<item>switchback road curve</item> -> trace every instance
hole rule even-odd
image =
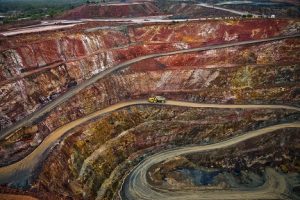
[[[174,106],[188,107],[201,108],[208,108],[231,109],[274,109],[286,109],[291,110],[300,111],[300,108],[296,107],[289,106],[283,105],[239,105],[209,104],[195,103],[179,101],[168,100],[165,104],[151,104],[144,100],[136,100],[116,104],[95,112],[82,118],[78,119],[67,124],[57,129],[48,135],[38,147],[31,153],[23,159],[13,164],[0,168],[0,184],[4,184],[13,182],[18,183],[22,183],[26,182],[31,177],[35,170],[42,161],[44,161],[53,147],[60,142],[60,140],[67,132],[76,127],[95,118],[108,113],[130,106],[139,105],[151,105]],[[263,130],[267,131],[271,131],[283,128],[292,127],[300,127],[300,125],[297,121],[297,123],[289,123],[272,126]],[[248,133],[241,137],[248,137],[253,135],[251,131],[250,136]],[[268,133],[261,131],[257,133],[263,134]],[[239,139],[235,139],[234,141],[239,141]],[[227,146],[230,143],[226,142]]]
[[[210,50],[230,47],[243,45],[254,44],[279,40],[290,38],[299,37],[300,34],[293,34],[295,35],[280,36],[269,38],[254,40],[238,42],[221,44],[189,49],[173,51],[172,52],[152,54],[135,58],[122,63],[117,65],[102,72],[85,81],[79,85],[71,89],[64,94],[59,97],[38,110],[32,113],[23,119],[4,129],[0,131],[0,140],[2,140],[9,136],[22,127],[31,124],[39,118],[49,112],[57,106],[64,102],[78,93],[78,92],[94,83],[112,73],[130,66],[130,65],[146,59],[154,58],[173,55],[180,54]]]
[[[152,166],[171,158],[186,154],[197,153],[230,147],[244,141],[284,128],[300,128],[300,122],[296,122],[294,123],[280,124],[249,132],[231,139],[213,144],[190,147],[185,147],[164,151],[150,156],[139,164],[128,176],[123,183],[119,196],[124,200],[166,200],[164,199],[173,200],[197,200],[204,199],[208,200],[217,199],[221,200],[230,199],[230,200],[237,199],[237,200],[244,199],[285,199],[288,192],[289,194],[289,188],[284,177],[271,168],[266,168],[266,181],[263,186],[249,190],[240,190],[236,189],[226,190],[185,190],[169,191],[166,189],[156,188],[147,182],[147,173]]]

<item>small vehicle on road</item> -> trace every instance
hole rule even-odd
[[[166,98],[162,96],[153,96],[155,97],[150,97],[148,98],[148,102],[153,103],[165,103],[166,102]]]

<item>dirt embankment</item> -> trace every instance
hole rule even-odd
[[[162,24],[101,29],[87,33],[82,31],[70,34],[70,30],[41,34],[32,34],[12,37],[7,40],[9,48],[0,53],[1,69],[0,75],[2,96],[0,96],[3,109],[1,115],[1,129],[10,125],[23,118],[67,91],[75,85],[80,83],[96,74],[117,64],[133,58],[149,54],[216,44],[228,42],[257,39],[292,33],[297,26],[297,22],[289,20],[251,20],[240,21],[216,21],[168,24]],[[280,43],[280,48],[270,45],[266,45],[267,51],[258,56],[254,47],[243,55],[228,52],[223,55],[211,51],[201,56],[191,55],[166,57],[155,61],[158,69],[168,65],[172,68],[176,67],[185,69],[190,66],[195,66],[199,68],[232,66],[246,64],[278,64],[299,58],[293,52],[297,52],[297,40],[290,40],[286,43]],[[232,59],[227,61],[224,55]],[[22,78],[25,73],[30,75]],[[145,68],[142,63],[139,68]],[[149,65],[149,69],[154,67]],[[182,61],[186,61],[185,65]]]
[[[95,18],[112,18],[129,17],[133,17],[148,16],[159,15],[163,13],[151,2],[138,2],[136,3],[122,3],[116,4],[118,3],[112,4],[87,4],[76,8],[72,10],[67,11],[57,18],[60,19],[70,19]]]
[[[87,195],[84,197],[95,198],[100,193],[110,199],[117,192],[120,181],[120,177],[135,163],[135,159],[152,149],[158,151],[163,148],[192,144],[216,143],[244,133],[246,131],[259,129],[267,124],[277,124],[277,119],[287,119],[288,114],[292,116],[293,111],[288,113],[284,117],[282,110],[275,111],[270,109],[259,110],[255,109],[245,110],[225,109],[221,111],[214,109],[188,108],[162,107],[133,106],[115,112],[89,124],[76,128],[73,133],[49,158],[43,168],[35,187],[41,191],[46,190],[63,193],[67,196],[72,196],[80,199],[82,195]],[[263,160],[270,161],[277,166],[288,163],[293,163],[294,158],[294,145],[286,149],[290,142],[286,141],[283,146],[279,148],[277,153],[269,155],[268,148],[274,148],[279,144],[267,143],[266,154],[260,151],[249,158],[245,157],[248,164],[263,166],[260,162]],[[231,166],[232,162],[225,158],[225,163],[220,162],[224,167]],[[209,167],[209,155],[203,158]],[[294,171],[295,167],[289,164],[288,168]],[[61,171],[67,172],[61,176]],[[247,148],[244,153],[248,155]],[[232,155],[232,160],[237,159]],[[276,157],[276,161],[272,161],[274,157]],[[282,133],[282,137],[287,136]],[[293,137],[288,137],[290,141]],[[221,155],[217,159],[222,159]],[[298,142],[294,140],[295,145]],[[284,155],[278,152],[284,152]],[[102,193],[98,191],[106,191]]]
[[[2,147],[0,153],[3,164],[15,161],[32,151],[51,132],[60,126],[115,103],[132,99],[146,98],[150,95],[160,94],[172,99],[192,101],[207,103],[234,103],[238,104],[257,103],[281,104],[285,103],[296,104],[299,98],[297,91],[299,64],[299,57],[297,53],[299,48],[299,40],[295,38],[261,44],[210,50],[202,52],[175,55],[141,61],[132,65],[126,70],[113,74],[98,81],[80,92],[47,114],[44,118],[40,118],[32,127],[24,127],[17,131],[13,137],[1,142]],[[151,53],[168,51],[239,40],[258,39],[264,37],[291,33],[297,22],[286,20],[270,20],[268,27],[263,20],[246,20],[244,21],[228,21],[224,22],[216,21],[173,24],[169,26],[161,24],[142,26],[130,26],[124,29],[108,29],[87,33],[79,33],[68,35],[64,33],[48,33],[46,38],[32,38],[35,34],[26,36],[22,39],[18,37],[10,38],[12,42],[18,39],[22,41],[19,46],[14,47],[9,51],[2,52],[1,57],[4,61],[2,75],[4,81],[15,70],[15,76],[24,71],[33,73],[29,76],[1,86],[1,128],[9,126],[57,98],[85,80],[102,71],[130,59]],[[43,64],[54,61],[58,59],[65,59],[66,63],[37,73],[34,70],[44,68]],[[259,22],[259,30],[249,25],[255,22]],[[26,39],[36,41],[29,44]]]

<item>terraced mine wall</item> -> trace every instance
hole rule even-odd
[[[191,190],[222,190],[230,188],[245,188],[252,189],[261,187],[269,181],[266,171],[272,168],[277,170],[284,174],[289,174],[286,178],[292,186],[291,190],[297,191],[297,187],[290,178],[294,172],[298,173],[297,166],[294,164],[298,155],[296,151],[298,149],[296,146],[298,139],[299,130],[290,128],[283,130],[278,130],[266,135],[251,139],[247,141],[226,149],[203,152],[202,154],[197,153],[175,157],[164,161],[153,166],[146,175],[152,187],[164,189],[167,188],[177,189],[188,188]],[[297,196],[290,196],[291,199],[297,199]],[[260,198],[264,198],[261,194]]]
[[[194,144],[207,144],[225,140],[251,130],[269,126],[277,123],[281,123],[279,119],[293,121],[295,117],[299,117],[299,113],[292,111],[265,109],[257,110],[199,109],[154,106],[134,106],[113,113],[72,131],[72,136],[68,137],[54,152],[45,163],[37,182],[33,184],[35,189],[42,192],[58,193],[65,197],[93,199],[108,199],[117,198],[122,177],[145,156],[165,149]],[[280,133],[264,137],[254,140],[250,143],[244,143],[234,149],[221,153],[217,152],[212,154],[199,155],[200,159],[197,160],[197,154],[189,156],[192,162],[204,167],[218,167],[225,170],[245,170],[250,169],[254,170],[264,169],[265,163],[269,162],[269,166],[287,168],[291,172],[296,172],[295,163],[295,153],[297,141],[292,139],[296,133],[292,129]],[[171,169],[182,168],[186,165],[178,163]],[[170,170],[155,170],[158,172],[165,173],[171,176]],[[260,144],[260,150],[254,151],[253,144]],[[278,141],[283,138],[287,139],[281,146]],[[226,157],[233,152],[240,152],[240,154]],[[267,142],[273,138],[278,138],[277,142]],[[241,165],[232,166],[233,163],[246,163]],[[62,170],[67,173],[61,174]],[[277,149],[276,153],[271,151]]]
[[[203,103],[228,104],[279,104],[299,106],[299,38],[289,38],[276,41],[153,58],[137,62],[124,69],[110,74],[87,87],[31,124],[16,131],[9,137],[1,141],[0,164],[4,166],[13,163],[29,154],[42,143],[45,138],[60,127],[75,120],[119,102],[148,98],[153,95],[162,95],[169,99]],[[3,46],[0,58],[1,76],[1,129],[12,126],[18,121],[24,119],[30,114],[58,98],[97,74],[127,60],[150,54],[239,41],[251,40],[298,33],[300,23],[296,20],[256,20],[201,21],[182,23],[139,25],[123,25],[112,27],[96,27],[79,25],[72,30],[58,31],[9,37]],[[117,199],[122,178],[136,164],[147,155],[168,148],[194,144],[206,144],[218,142],[249,131],[277,124],[296,121],[299,117],[299,111],[280,109],[200,109],[158,105],[139,105],[125,108],[97,118],[71,130],[63,137],[63,141],[52,150],[50,156],[40,160],[44,161],[28,183],[31,187],[30,191],[42,196],[47,195],[53,198],[94,199]],[[294,172],[298,169],[294,152],[298,150],[294,143],[282,155],[273,154],[268,158],[262,158],[265,162],[256,161],[258,154],[247,160],[261,166],[270,165]],[[287,141],[291,141],[292,133],[287,128]],[[267,144],[262,144],[263,151],[268,148]],[[283,143],[279,148],[285,148],[288,143]],[[214,157],[207,163],[211,163],[219,157]],[[277,139],[272,148],[279,145]],[[287,161],[294,164],[286,166]],[[228,163],[225,167],[232,169]]]
[[[126,3],[119,4],[121,3],[115,3],[103,5],[99,4],[89,4],[78,7],[69,11],[67,11],[57,18],[60,19],[70,19],[68,20],[87,18],[110,18],[129,17],[152,16],[162,14],[162,13],[159,8],[156,7],[154,3],[150,2],[137,2],[136,3],[132,3],[124,4]]]
[[[135,26],[93,29],[94,31],[88,32],[82,27],[73,34],[69,30],[64,31],[16,36],[9,38],[0,55],[1,65],[0,81],[1,85],[1,129],[10,126],[67,91],[71,88],[96,74],[117,64],[143,55],[215,44],[284,35],[295,33],[298,26],[298,21],[280,20],[246,20],[244,21],[219,21],[182,23],[176,24],[161,24],[141,26]],[[298,60],[298,56],[288,54],[284,49],[292,51],[298,48],[297,44],[285,45],[280,51],[285,54],[278,52],[276,62],[290,61],[288,56],[293,56]],[[193,65],[202,65],[206,63],[209,68],[209,62],[214,63],[213,59],[209,61],[207,57],[213,56],[214,51],[209,51],[211,55],[201,54],[207,58],[198,58]],[[252,63],[266,63],[268,58],[259,57],[257,62],[254,57]],[[237,59],[241,59],[240,64],[244,63],[243,58],[237,55]],[[184,61],[191,58],[192,54],[184,58]],[[269,56],[274,53],[269,50]],[[279,60],[286,55],[283,61]],[[224,58],[219,56],[219,60]],[[197,66],[201,68],[206,66]]]
[[[146,98],[152,95],[160,94],[173,99],[206,103],[235,103],[240,104],[259,103],[282,104],[280,103],[297,104],[299,98],[297,94],[299,77],[299,56],[293,52],[299,52],[299,39],[287,39],[274,42],[212,50],[149,59],[135,63],[127,69],[108,76],[83,90],[73,97],[37,121],[33,125],[19,130],[11,138],[2,141],[2,164],[15,161],[32,151],[50,132],[67,123],[115,103],[128,100]],[[192,31],[192,28],[208,26],[199,22],[186,25],[178,24],[173,25],[174,30],[168,32],[163,25],[154,25],[143,27],[128,27],[128,34],[114,30],[102,30],[97,32],[81,34],[27,44],[2,53],[2,58],[6,59],[3,66],[12,71],[21,65],[15,63],[9,67],[6,62],[13,61],[13,57],[19,57],[19,61],[24,67],[11,77],[18,76],[22,70],[34,71],[29,76],[13,81],[2,86],[2,128],[10,125],[43,106],[84,81],[93,75],[124,61],[150,53],[171,51],[179,49],[219,43],[229,38],[226,27],[239,26],[239,22],[222,27],[216,24],[224,34],[211,36],[219,38],[211,41],[205,36],[208,41],[204,41]],[[31,69],[40,62],[52,63],[59,59],[59,55],[64,55],[64,64],[44,71],[43,66]],[[187,34],[176,36],[175,35],[188,30],[194,39],[191,43],[180,42]],[[120,39],[120,44],[111,39],[109,35]],[[47,54],[52,56],[56,53],[57,57],[49,60]],[[295,26],[295,22],[289,22],[288,27]],[[259,35],[253,35],[253,39],[263,37]],[[14,52],[11,57],[7,56],[7,52]],[[9,80],[7,73],[2,80]],[[126,46],[119,49],[116,45]],[[41,48],[47,44],[53,44],[47,47]],[[36,59],[36,63],[28,63]],[[35,55],[34,49],[39,49]],[[168,38],[171,34],[175,38]],[[36,69],[42,69],[39,73]]]

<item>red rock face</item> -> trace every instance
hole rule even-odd
[[[300,41],[292,39],[293,40],[285,40],[274,42],[271,44],[264,44],[256,45],[245,47],[244,46],[221,49],[211,50],[203,52],[184,54],[179,54],[171,56],[166,56],[145,61],[143,64],[137,63],[132,66],[131,71],[149,71],[156,70],[187,69],[207,68],[230,67],[235,67],[241,65],[264,65],[277,64],[282,65],[290,63],[296,63],[300,62],[299,56],[295,52],[300,52]]]
[[[163,43],[164,42],[181,42],[189,44],[197,43],[208,44],[217,43],[227,41],[237,41],[269,37],[277,35],[284,31],[287,27],[292,26],[291,22],[284,20],[264,20],[255,19],[251,20],[245,20],[223,21],[221,24],[220,21],[209,21],[204,23],[198,22],[185,24],[183,23],[166,26],[161,24],[157,25],[147,26],[139,28],[134,29],[134,33],[136,41],[151,42]]]
[[[160,10],[152,3],[150,2],[140,2],[142,3],[124,4],[126,3],[118,4],[109,4],[105,5],[95,4],[85,5],[81,6],[69,11],[66,11],[63,15],[58,18],[62,19],[70,19],[93,18],[99,18],[103,17],[109,18],[128,17],[151,16],[161,14]]]
[[[27,77],[1,85],[1,120],[1,129],[21,119],[68,90],[74,81],[79,84],[83,81],[100,72],[117,64],[139,56],[155,53],[202,46],[219,43],[263,38],[292,33],[297,25],[298,21],[286,20],[239,20],[235,21],[203,21],[173,24],[159,24],[140,26],[130,26],[126,27],[96,30],[88,33],[80,31],[72,34],[68,32],[47,32],[44,37],[40,37],[36,34],[31,34],[21,37],[17,36],[9,38],[7,42],[11,47],[0,54],[1,66],[0,83],[3,83],[9,79],[27,73],[31,74]],[[278,43],[276,47],[272,44],[249,47],[231,48],[220,50],[214,50],[201,53],[178,55],[149,60],[133,66],[133,71],[141,71],[171,69],[188,69],[218,67],[230,67],[243,64],[265,64],[286,63],[292,61],[299,62],[299,56],[293,52],[299,52],[299,40],[288,40]],[[49,64],[53,66],[48,68]]]
[[[145,99],[153,95],[162,95],[169,99],[206,103],[229,104],[280,104],[299,105],[300,38],[291,38],[278,41],[169,56],[140,61],[123,70],[113,73],[82,90],[31,125],[22,128],[15,132],[13,136],[0,142],[0,165],[9,164],[29,154],[54,130],[72,121],[119,102],[137,99]],[[125,61],[145,55],[229,42],[258,39],[294,33],[299,27],[299,20],[257,20],[213,21],[202,21],[181,23],[115,26],[109,28],[97,25],[75,27],[71,30],[14,36],[7,39],[5,48],[0,54],[0,97],[0,129],[11,126],[72,88],[100,72]],[[128,158],[132,161],[150,149],[155,149],[169,145],[180,145],[203,142],[212,139],[217,141],[231,137],[244,131],[297,118],[297,113],[293,111],[271,110],[228,110],[180,108],[157,106],[134,106],[103,116],[99,119],[70,131],[75,134],[64,141],[56,152],[46,162],[35,186],[36,190],[58,193],[66,197],[82,199],[94,199],[101,184],[119,164]],[[95,160],[96,165],[90,165],[85,175],[78,179],[84,161],[102,145],[106,146],[102,154],[100,149],[99,159]],[[120,181],[119,176],[112,183],[119,182],[111,188],[116,189]]]
[[[81,199],[81,194],[93,200],[102,186],[104,189],[107,184],[103,184],[105,180],[116,184],[110,192],[117,191],[116,187],[121,181],[122,173],[127,172],[120,169],[124,160],[129,159],[132,164],[138,156],[145,154],[150,151],[159,151],[169,145],[177,146],[179,145],[198,144],[204,141],[208,141],[213,143],[230,138],[246,130],[250,130],[254,128],[254,124],[260,124],[267,121],[272,123],[279,119],[292,113],[266,109],[238,110],[225,109],[220,112],[220,110],[212,109],[181,108],[175,107],[152,106],[133,106],[102,117],[86,125],[74,129],[66,140],[57,147],[45,163],[37,180],[34,188],[38,191],[56,192],[71,197]],[[281,151],[288,146],[294,146],[298,142],[290,140],[293,144],[289,142],[285,142],[283,147],[279,145],[276,151]],[[288,131],[283,134],[272,135],[269,139],[275,138],[288,136]],[[117,170],[119,176],[112,179],[113,170]],[[273,143],[271,142],[260,142],[260,147]],[[210,159],[211,158],[204,159],[205,165],[209,165]],[[288,159],[287,163],[291,163],[292,157],[284,156]],[[125,165],[125,169],[129,172],[130,167]],[[292,154],[292,152],[287,151],[288,156]],[[256,146],[259,140],[252,144]],[[270,148],[270,151],[274,152],[274,148]],[[113,198],[99,198],[102,199],[115,199]],[[252,163],[259,163],[261,160]],[[235,152],[240,152],[237,148]],[[232,154],[227,151],[227,155]],[[236,158],[244,157],[240,155]],[[263,153],[260,148],[259,152]]]
[[[296,104],[299,100],[299,95],[297,95],[297,88],[299,64],[284,64],[280,65],[276,63],[272,64],[258,65],[252,62],[234,63],[232,59],[215,62],[214,65],[220,67],[206,68],[204,63],[191,65],[176,67],[170,67],[171,65],[164,65],[158,61],[152,60],[139,63],[128,69],[118,73],[113,74],[97,82],[79,93],[55,109],[37,123],[38,129],[34,132],[30,134],[30,138],[21,139],[25,147],[17,143],[12,146],[4,145],[10,147],[7,149],[3,149],[3,155],[11,155],[10,157],[2,158],[2,162],[19,155],[18,151],[22,147],[22,151],[30,152],[36,146],[29,143],[35,144],[36,138],[41,140],[48,134],[63,125],[93,112],[104,108],[115,103],[135,99],[145,99],[152,95],[161,95],[165,96],[169,99],[209,103],[266,104],[281,104],[284,102],[289,102],[289,104]],[[26,131],[22,129],[14,134],[22,138]],[[25,112],[28,110],[17,110],[19,105],[16,105],[14,114]],[[267,56],[269,52],[266,51],[264,55],[261,51],[260,55],[267,59],[272,58]],[[260,48],[266,44],[255,47]],[[237,48],[240,53],[245,53]],[[174,59],[169,56],[169,60]],[[222,54],[224,50],[219,52]],[[273,44],[273,47],[278,46]],[[273,49],[268,50],[273,52]]]
[[[1,150],[2,155],[9,155],[1,161],[13,160],[18,157],[20,153],[29,152],[48,134],[55,129],[71,121],[118,102],[133,99],[147,98],[151,95],[160,94],[173,99],[212,103],[280,103],[284,101],[295,105],[299,99],[297,92],[297,86],[299,66],[299,39],[287,39],[281,41],[221,49],[149,59],[132,65],[128,69],[105,78],[85,89],[55,109],[37,123],[38,129],[30,134],[29,139],[22,128],[15,134],[21,137],[20,142]],[[1,129],[10,126],[69,90],[75,83],[79,84],[96,74],[117,64],[143,55],[201,46],[210,44],[261,38],[293,33],[298,21],[284,20],[268,20],[270,27],[266,23],[259,20],[246,20],[242,21],[203,21],[188,23],[143,25],[104,29],[88,32],[78,31],[74,33],[66,32],[47,32],[43,38],[33,34],[8,38],[9,49],[0,53],[1,82],[6,81],[13,77],[22,76],[25,72],[31,75],[0,85],[0,124]],[[258,23],[252,28],[244,28],[252,23]],[[248,37],[240,37],[247,32]]]
[[[61,60],[61,58],[59,54],[58,53],[59,51],[56,45],[55,45],[50,41],[46,41],[45,43],[35,44],[31,46],[27,46],[22,48],[17,48],[16,50],[22,59],[22,63],[24,67],[21,72],[31,71],[30,70],[45,66],[48,64],[56,62]]]

